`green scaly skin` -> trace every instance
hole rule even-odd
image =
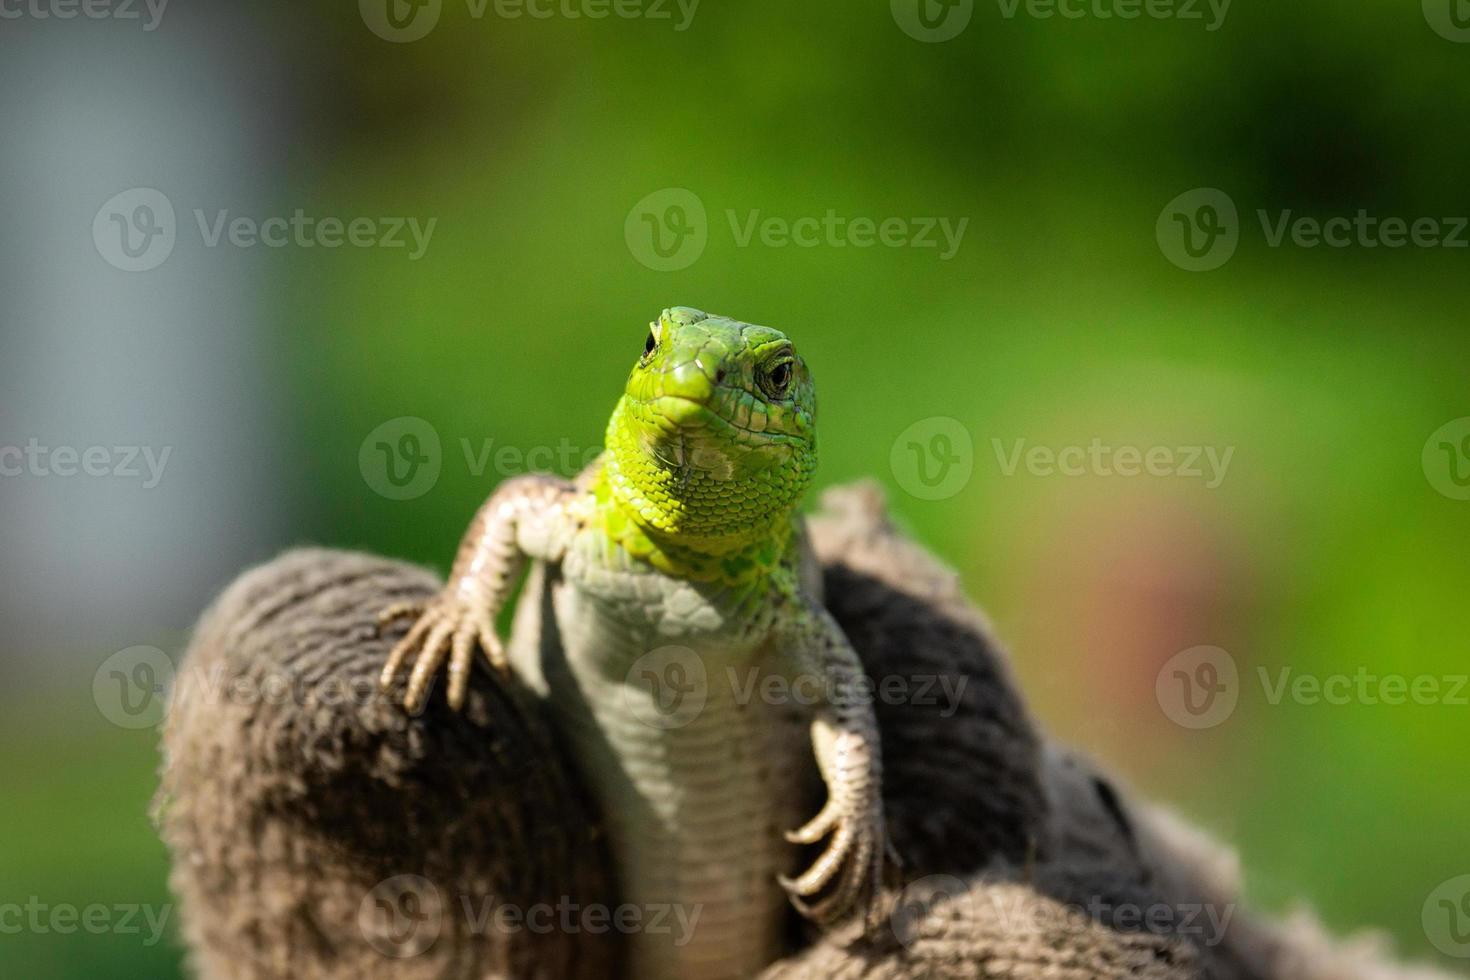
[[[848,696],[862,672],[856,653],[824,607],[806,555],[797,505],[816,468],[815,391],[808,369],[785,334],[772,329],[674,307],[658,318],[608,425],[605,453],[574,483],[537,475],[507,481],[483,505],[462,542],[446,588],[426,605],[392,605],[381,620],[415,619],[382,671],[385,687],[413,660],[404,704],[420,706],[439,667],[448,661],[450,705],[461,705],[476,645],[492,665],[543,695],[607,821],[623,902],[641,907],[647,925],[662,907],[666,925],[630,934],[630,975],[646,980],[748,977],[780,955],[785,896],[808,918],[827,928],[863,909],[873,925],[888,846],[884,827],[878,735],[870,703]],[[809,716],[810,751],[779,709],[762,703],[749,681],[775,673],[796,689],[820,695]],[[827,789],[827,803],[811,821],[785,834],[812,756]],[[529,561],[536,564],[518,609],[509,653],[494,631],[496,617]],[[826,841],[819,858],[798,877],[784,877],[796,860],[795,845]],[[677,918],[692,929],[668,931]]]

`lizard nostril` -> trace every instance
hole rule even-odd
[[[715,383],[718,384],[723,383],[727,372],[722,368],[717,370],[715,378]]]

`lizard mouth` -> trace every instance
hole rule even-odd
[[[723,480],[735,479],[753,465],[760,469],[772,462],[772,454],[805,446],[803,438],[778,431],[760,431],[732,420],[707,401],[667,394],[634,403],[635,412],[645,420],[641,442],[649,457],[662,469],[674,475],[681,485],[686,485],[697,475]]]
[[[688,435],[703,429],[713,437],[726,439],[741,445],[752,447],[766,445],[801,445],[807,441],[804,437],[769,428],[757,429],[747,423],[743,424],[710,404],[721,399],[701,400],[678,395],[666,394],[635,403],[654,427],[664,431],[685,431]]]

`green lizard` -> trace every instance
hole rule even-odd
[[[506,481],[484,504],[463,539],[445,589],[426,604],[396,604],[383,611],[381,622],[416,619],[381,671],[385,688],[413,660],[404,704],[416,710],[447,659],[450,706],[461,706],[477,645],[492,666],[541,693],[606,817],[623,901],[646,908],[671,905],[686,912],[693,931],[682,938],[649,929],[630,935],[631,975],[646,980],[751,976],[781,953],[784,892],[804,915],[826,928],[864,907],[873,922],[889,847],[882,808],[879,737],[870,701],[851,696],[862,670],[852,646],[822,604],[796,507],[816,468],[815,391],[807,366],[783,332],[685,308],[672,308],[656,320],[607,427],[605,452],[574,483],[538,474]],[[816,692],[809,722],[811,754],[780,720],[732,681],[743,670],[809,683],[784,689]],[[788,818],[813,754],[828,798],[815,817],[792,832]],[[496,635],[495,620],[529,561],[535,563],[507,650]],[[670,685],[681,695],[697,686],[702,708],[662,723]],[[810,868],[788,879],[796,844],[827,844]],[[660,649],[665,670],[638,668]]]

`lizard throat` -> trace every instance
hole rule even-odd
[[[704,515],[698,501],[705,497],[720,499],[724,493],[701,493],[704,484],[712,482],[708,474],[687,463],[672,467],[658,466],[669,476],[646,487],[647,475],[640,466],[637,475],[628,473],[614,452],[607,453],[601,475],[604,490],[599,501],[600,509],[615,509],[620,520],[650,539],[661,550],[719,558],[743,551],[769,540],[789,524],[794,507],[751,509]]]
[[[718,431],[702,424],[660,429],[633,414],[637,408],[624,399],[612,415],[607,432],[607,449],[596,487],[598,519],[612,540],[672,574],[691,579],[747,580],[774,566],[790,540],[793,513],[815,463],[814,455],[773,446],[770,455],[758,459],[745,447],[720,445]]]

